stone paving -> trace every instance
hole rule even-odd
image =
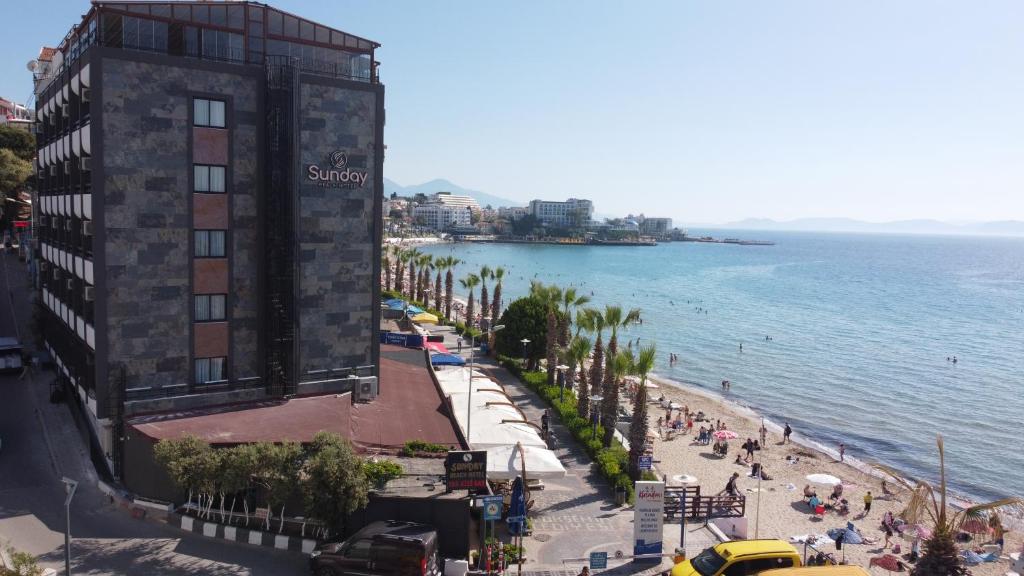
[[[609,552],[609,568],[601,574],[660,574],[672,567],[671,559],[666,558],[659,565],[634,563],[624,560],[617,561],[613,558],[617,550],[627,555],[632,553],[632,507],[614,505],[611,488],[592,467],[590,459],[557,419],[553,417],[551,429],[556,439],[555,452],[567,471],[566,477],[555,480],[545,480],[546,489],[532,494],[536,503],[530,513],[534,533],[524,541],[528,561],[524,564],[522,574],[530,576],[576,576],[586,563],[585,559],[594,551]],[[539,396],[521,384],[512,374],[489,359],[476,355],[474,359],[480,369],[499,382],[528,419],[539,424],[545,405]],[[710,531],[700,526],[687,526],[687,553],[692,554],[718,542]],[[672,553],[679,541],[679,524],[665,525],[665,550]],[[451,351],[457,350],[457,337],[449,327],[439,327],[431,332],[445,335],[444,345]],[[469,359],[469,346],[464,344],[462,356]],[[508,574],[518,574],[514,568]]]

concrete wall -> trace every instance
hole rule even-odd
[[[312,370],[376,364],[379,347],[375,322],[379,271],[382,150],[381,135],[383,87],[302,75],[300,90],[300,139],[298,224],[297,229],[299,262],[297,299],[299,304],[298,367],[300,376]],[[346,168],[367,175],[364,185],[350,187],[326,186],[306,178],[309,165],[331,170],[331,156],[336,150],[348,155]]]
[[[262,94],[261,69],[220,64],[196,63],[178,58],[121,51],[107,51],[102,66],[103,107],[98,134],[102,135],[103,180],[98,184],[103,201],[106,313],[99,337],[105,341],[109,384],[114,387],[120,365],[126,366],[128,387],[153,387],[191,382],[191,293],[192,167],[190,110],[193,96],[223,97],[228,103],[228,123],[231,128],[229,195],[232,216],[231,287],[234,295],[228,316],[232,326],[229,376],[234,378],[259,375],[259,364],[256,352],[258,247],[255,229],[259,179],[257,173],[262,118],[258,111]]]

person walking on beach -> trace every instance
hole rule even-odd
[[[749,462],[753,460],[754,456],[754,440],[748,437],[745,444],[743,446],[746,452],[746,457],[744,458],[744,462]]]
[[[763,423],[760,429],[760,435],[761,445],[763,449],[767,449],[767,430]]]
[[[788,422],[785,424],[784,433],[784,443],[788,443],[790,441],[790,437],[792,433],[792,429]]]
[[[864,511],[861,517],[866,517],[870,511],[873,498],[871,491],[868,491],[865,495],[863,500],[864,502]]]
[[[739,477],[739,473],[735,471],[727,483],[722,493],[732,496],[738,496],[738,492],[736,484]]]
[[[839,450],[840,462],[844,462],[845,448],[845,444],[840,442],[839,446]]]

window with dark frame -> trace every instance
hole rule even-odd
[[[194,230],[194,257],[199,258],[221,258],[226,256],[226,230]]]
[[[194,320],[197,322],[209,322],[224,321],[226,318],[226,295],[222,294],[202,294],[194,296],[195,306],[195,313]]]
[[[194,164],[194,172],[193,191],[201,193],[225,193],[226,189],[226,166]]]
[[[195,384],[206,384],[225,380],[226,357],[214,357],[210,358],[199,358],[195,359]]]
[[[224,101],[199,98],[194,98],[193,122],[194,126],[207,127],[224,128],[226,119],[226,106]]]

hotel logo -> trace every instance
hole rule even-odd
[[[360,188],[365,185],[368,175],[364,169],[355,169],[348,167],[349,158],[344,151],[337,150],[328,155],[327,160],[329,168],[324,168],[317,165],[308,165],[307,170],[307,179],[321,187],[340,188]]]

